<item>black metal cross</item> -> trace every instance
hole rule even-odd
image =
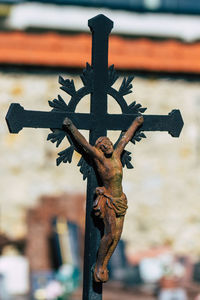
[[[24,110],[23,107],[16,103],[11,104],[6,117],[7,124],[11,133],[18,133],[23,127],[46,128],[51,128],[52,131],[47,138],[53,142],[57,142],[57,147],[62,141],[65,136],[62,126],[63,121],[66,117],[70,118],[78,129],[90,130],[89,141],[93,146],[99,136],[106,136],[108,130],[116,130],[125,131],[130,125],[135,118],[147,109],[134,102],[128,106],[123,96],[130,93],[132,87],[131,83],[133,76],[124,79],[118,91],[112,87],[114,83],[118,78],[113,66],[108,69],[108,38],[113,26],[113,22],[103,15],[99,15],[87,21],[92,33],[92,62],[91,67],[88,63],[81,77],[83,83],[83,87],[76,91],[73,80],[64,79],[59,76],[59,81],[62,89],[72,97],[67,105],[61,96],[48,103],[53,108],[51,112],[32,111]],[[82,158],[79,163],[80,170],[83,174],[84,179],[88,177],[87,192],[86,217],[85,242],[84,267],[83,300],[98,300],[102,299],[102,284],[93,282],[92,275],[92,268],[96,260],[96,256],[100,238],[100,232],[96,227],[91,216],[93,201],[93,192],[98,183],[93,169]],[[143,115],[144,122],[140,129],[133,138],[131,142],[139,141],[145,137],[143,131],[168,131],[174,138],[179,136],[183,126],[183,121],[179,110],[174,110],[167,115]],[[91,94],[90,113],[75,113],[76,106],[83,97],[88,94]],[[71,162],[74,149],[74,145],[68,136],[70,147],[60,153],[57,162],[58,166],[61,162]],[[121,107],[122,114],[108,114],[107,109],[107,94],[112,96]],[[124,151],[121,162],[129,168],[131,168],[130,157],[130,152]]]

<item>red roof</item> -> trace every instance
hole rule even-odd
[[[91,35],[87,34],[81,34],[73,35],[53,33],[42,33],[6,32],[0,32],[0,64],[11,64],[30,65],[45,66],[83,68],[87,62],[91,62]],[[109,47],[109,65],[114,64],[117,69],[132,70],[140,70],[170,72],[200,73],[200,41],[193,44],[183,43],[175,40],[157,41],[144,38],[127,38],[111,35]]]

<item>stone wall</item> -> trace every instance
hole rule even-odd
[[[178,252],[200,254],[200,204],[199,200],[200,172],[200,83],[181,80],[155,79],[148,79],[136,77],[133,83],[133,93],[126,96],[127,103],[135,101],[148,108],[145,114],[167,114],[173,109],[180,109],[185,123],[180,138],[172,138],[168,133],[150,132],[146,133],[147,138],[135,145],[129,144],[127,149],[132,151],[134,170],[125,169],[123,185],[128,198],[129,206],[124,228],[123,237],[127,242],[127,248],[129,252],[169,243]],[[26,210],[36,206],[41,195],[49,195],[56,196],[66,193],[85,193],[86,185],[76,165],[80,157],[76,154],[71,165],[62,164],[56,168],[56,154],[66,147],[67,141],[57,149],[54,144],[46,140],[49,130],[43,129],[24,129],[17,135],[9,134],[4,118],[11,102],[18,102],[26,109],[49,111],[48,100],[52,100],[60,93],[67,102],[70,98],[63,91],[59,90],[58,75],[4,73],[0,73],[0,122],[1,174],[0,188],[1,192],[0,205],[1,209],[0,230],[14,237],[23,237],[26,233]],[[89,112],[89,98],[85,97],[78,106],[77,111]],[[109,98],[109,112],[121,113],[114,100]],[[77,88],[82,86],[78,76],[63,74],[65,78],[73,78]],[[108,132],[114,142],[119,133]],[[121,83],[121,77],[117,84]]]

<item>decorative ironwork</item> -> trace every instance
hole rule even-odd
[[[84,86],[78,90],[75,89],[74,80],[64,79],[59,75],[59,82],[61,85],[60,89],[61,89],[71,96],[68,106],[60,95],[58,95],[58,98],[48,102],[51,108],[52,106],[52,111],[59,112],[75,112],[76,107],[83,97],[87,95],[92,93],[93,89],[93,72],[92,68],[88,62],[85,69],[80,77]],[[141,104],[137,104],[135,101],[128,105],[124,97],[126,95],[132,93],[132,81],[135,77],[133,76],[124,77],[119,90],[112,87],[113,85],[119,77],[116,72],[112,64],[108,70],[108,78],[107,93],[114,98],[119,105],[121,109],[122,113],[129,114],[140,115],[147,110],[143,108]],[[67,135],[67,137],[70,143],[69,147],[61,152],[58,153],[58,157],[56,161],[58,166],[61,162],[66,163],[71,163],[75,147]],[[53,131],[48,135],[47,140],[49,140],[53,143],[56,143],[56,147],[58,147],[66,136],[66,133],[61,129],[51,129]],[[77,165],[80,167],[80,171],[83,175],[84,180],[88,177],[91,171],[91,167],[82,156]],[[131,163],[131,152],[124,150],[122,154],[121,159],[123,166],[129,169],[133,167]],[[145,134],[141,131],[137,131],[131,140],[132,143],[139,142],[142,138],[146,138]]]

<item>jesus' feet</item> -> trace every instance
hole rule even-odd
[[[108,272],[107,268],[99,267],[98,269],[96,264],[94,271],[94,280],[97,282],[107,282],[109,278]]]

